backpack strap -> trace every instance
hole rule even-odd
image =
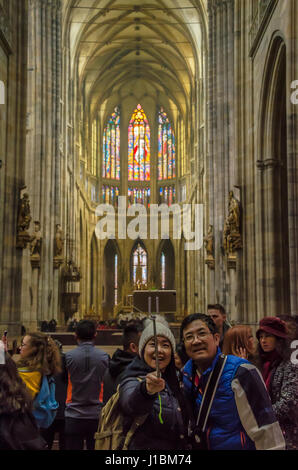
[[[131,426],[126,436],[123,446],[122,450],[127,450],[131,439],[134,434],[139,426],[143,425],[147,418],[149,414],[147,413],[148,414],[136,417]]]
[[[133,421],[126,435],[126,437],[123,445],[122,450],[128,450],[128,446],[131,440],[131,439],[138,428],[139,427],[144,424],[144,423],[149,415],[149,413],[144,414],[146,415],[137,416]],[[140,377],[136,377],[139,382],[141,382],[144,380]],[[120,385],[118,385],[119,389]]]
[[[209,377],[203,396],[200,408],[197,419],[196,426],[196,431],[201,432],[205,432],[208,419],[217,389],[219,382],[221,376],[226,363],[227,357],[223,354],[221,354],[212,372]]]

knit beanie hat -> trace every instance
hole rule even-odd
[[[175,352],[176,344],[175,339],[172,333],[166,320],[161,315],[156,315],[156,336],[162,336],[168,339],[171,344],[173,355]],[[148,318],[144,322],[144,329],[141,335],[139,342],[139,354],[141,357],[144,349],[147,343],[154,335],[153,321]]]

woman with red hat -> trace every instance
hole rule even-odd
[[[288,333],[285,322],[276,317],[266,317],[260,321],[256,335],[259,342],[258,348],[260,367],[267,389],[270,395],[273,407],[286,441],[287,449],[298,450],[298,365],[292,363],[290,359],[291,351],[289,344]]]

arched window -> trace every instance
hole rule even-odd
[[[166,263],[165,265],[166,258],[164,253],[162,251],[161,258],[161,289],[165,289],[166,283]]]
[[[109,204],[118,207],[119,187],[117,186],[107,185],[103,185],[102,188],[102,199],[104,204]]]
[[[133,114],[128,129],[128,181],[150,181],[150,127],[145,113],[140,104],[139,103]]]
[[[170,206],[176,202],[176,193],[175,186],[171,186],[173,185],[169,186],[160,186],[159,191],[159,204],[166,204],[169,206]]]
[[[147,207],[150,207],[150,188],[133,188],[129,187],[128,190],[128,205],[129,207],[134,204],[141,204]]]
[[[116,306],[118,302],[118,256],[119,255],[115,254],[114,261],[114,302]]]
[[[135,287],[139,289],[147,286],[147,253],[143,247],[138,243],[132,254],[132,280]]]
[[[95,119],[92,124],[92,132],[91,159],[91,172],[94,177],[97,173],[97,127],[97,122]]]
[[[120,111],[118,107],[116,107],[114,112],[111,116],[104,130],[103,137],[103,159],[102,174],[103,178],[109,179],[120,180]]]
[[[162,242],[160,251],[159,252],[159,258],[158,262],[160,279],[159,280],[159,285],[161,289],[170,290],[175,289],[175,252],[172,243],[169,239]]]
[[[121,286],[120,284],[119,273],[121,269],[121,258],[119,253],[117,244],[113,240],[109,240],[106,245],[103,254],[103,283],[102,287],[103,297],[102,310],[104,318],[112,312],[114,308],[114,306],[118,304],[120,299],[120,290]]]
[[[176,176],[175,170],[176,166],[175,155],[175,137],[170,123],[167,115],[161,107],[158,116],[158,181],[172,179]]]

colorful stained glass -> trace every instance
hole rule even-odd
[[[163,204],[162,203],[166,204],[170,206],[176,202],[176,191],[175,186],[161,186],[159,189],[159,204]]]
[[[161,107],[158,116],[158,181],[169,179],[173,179],[176,175],[175,170],[175,137],[170,123],[167,115]]]
[[[120,180],[120,111],[118,107],[116,107],[114,112],[111,116],[104,130],[103,137],[103,159],[102,174],[103,178],[110,179]]]
[[[145,113],[140,104],[139,103],[133,114],[128,129],[128,181],[150,181],[150,127]]]
[[[145,206],[150,207],[150,188],[139,188],[135,187],[137,188],[128,188],[128,207],[129,207],[134,204],[141,204]]]
[[[104,204],[108,204],[118,207],[119,187],[115,186],[103,185],[102,188],[102,199]]]
[[[161,258],[161,288],[164,289],[165,289],[166,267],[166,260],[165,255],[162,251]]]
[[[94,175],[98,174],[97,173],[97,143],[98,139],[97,132],[97,123],[95,119],[92,124],[92,140],[91,145],[92,143],[91,154],[91,173]]]
[[[133,280],[133,284],[136,286],[141,287],[143,284],[144,288],[147,284],[147,253],[144,249],[139,243],[136,248],[132,254]]]
[[[118,302],[118,256],[119,255],[115,254],[114,273],[114,300],[116,306]]]

